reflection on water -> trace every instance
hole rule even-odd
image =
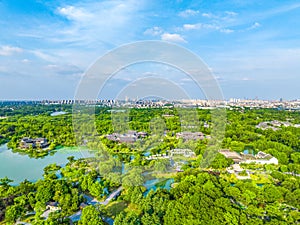
[[[53,156],[49,155],[43,158],[35,159],[36,158],[31,158],[26,155],[15,153],[8,149],[6,145],[0,145],[0,179],[6,176],[15,181],[11,184],[17,184],[26,179],[30,181],[35,181],[40,178],[42,178],[43,168],[50,164],[55,163],[62,166],[68,162],[67,158],[70,156],[74,156],[76,159],[81,158],[93,156],[93,154],[87,150],[80,150],[77,148],[62,148],[58,150]]]
[[[165,190],[170,190],[171,188],[172,183],[174,183],[174,179],[160,179],[156,178],[158,179],[147,180],[144,184],[144,185],[147,189],[147,191],[143,194],[146,195],[147,195],[150,190],[154,190],[154,191],[158,188],[167,189]]]

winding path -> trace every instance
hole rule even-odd
[[[105,200],[106,201],[100,201],[95,198],[93,199],[86,195],[83,197],[87,199],[87,203],[91,205],[98,205],[96,204],[106,205],[113,199],[118,195],[119,195],[123,188],[121,185],[120,187],[110,194]],[[78,221],[80,219],[82,212],[82,210],[80,210],[74,214],[68,217],[70,218],[72,222]],[[112,219],[108,218],[105,218],[108,219],[110,223],[111,222],[110,220]]]
[[[99,204],[106,205],[113,199],[117,196],[119,195],[123,188],[122,186],[120,187],[109,195],[107,199],[106,197],[106,200],[102,202],[99,202]]]

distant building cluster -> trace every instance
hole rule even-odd
[[[236,152],[232,151],[231,151],[228,149],[223,149],[225,150],[220,150],[219,153],[223,155],[227,158],[232,159],[236,164],[241,162],[242,160],[242,158],[240,154]]]
[[[283,101],[282,99],[278,100],[270,100],[250,99],[233,99],[233,98],[226,102],[226,104],[227,106],[232,107],[238,107],[257,108],[268,108],[277,109],[296,110],[300,110],[300,100]]]
[[[225,150],[220,150],[219,153],[223,155],[227,158],[231,158],[234,162],[231,166],[226,169],[228,173],[233,174],[235,175],[237,179],[243,180],[247,179],[251,179],[251,174],[253,174],[253,172],[252,171],[241,168],[241,164],[249,164],[251,163],[264,165],[267,164],[273,164],[277,165],[278,163],[278,159],[269,154],[259,151],[256,155],[250,154],[246,151],[243,153],[239,153],[232,151],[228,149],[223,149]]]
[[[46,148],[50,145],[49,144],[46,138],[32,138],[24,137],[20,142],[20,148],[23,149],[35,148],[41,149]]]
[[[149,133],[145,132],[139,132],[132,130],[131,130],[126,133],[114,133],[106,135],[106,138],[110,140],[115,141],[122,143],[133,143],[137,141],[138,139],[147,137]],[[180,132],[176,134],[177,139],[178,138],[182,138],[184,141],[193,140],[202,140],[206,138],[208,138],[211,136],[206,136],[201,132],[190,132],[186,131],[184,132]]]
[[[67,100],[68,99],[64,100],[45,100],[41,101],[41,103],[47,105],[52,104],[56,105],[54,104],[88,104],[90,105],[97,104],[111,106],[115,104],[116,102],[117,101],[108,99],[102,100],[98,99],[94,100],[77,100],[71,99]]]
[[[177,149],[168,150],[167,153],[152,155],[151,155],[147,157],[146,156],[146,160],[150,160],[165,159],[171,159],[173,157],[178,156],[182,156],[186,158],[192,158],[196,157],[196,154],[190,149],[185,149],[175,148]]]
[[[247,179],[251,179],[250,174],[252,173],[249,171],[245,170],[239,166],[241,165],[239,164],[234,164],[232,165],[230,166],[232,167],[227,168],[227,172],[231,174],[235,174],[237,178],[238,179],[243,180]],[[241,175],[241,174],[244,170],[246,173],[247,174]]]
[[[251,163],[262,164],[278,164],[278,159],[269,154],[260,151],[255,155],[250,154],[246,154],[242,153],[240,154],[236,152],[226,149],[224,150],[220,150],[219,153],[223,155],[227,158],[229,158],[233,160],[235,164],[245,163],[247,164]]]
[[[286,127],[293,126],[297,128],[299,128],[300,126],[300,124],[292,124],[291,122],[285,121],[281,122],[283,121],[273,120],[275,121],[268,121],[262,122],[257,125],[256,124],[256,128],[264,130],[269,129],[271,129],[275,131],[281,129],[279,128],[283,126]]]
[[[163,154],[159,154],[151,155],[146,157],[146,160],[151,160],[166,159],[170,159],[170,156],[168,154],[164,153]]]
[[[278,159],[269,154],[265,153],[261,151],[259,151],[255,156],[248,154],[244,155],[244,161],[243,159],[242,163],[247,163],[247,164],[251,163],[262,164],[278,164]]]
[[[114,133],[112,134],[106,135],[106,138],[110,140],[115,141],[122,143],[133,143],[137,141],[138,139],[147,137],[148,134],[145,132],[139,132],[132,130],[126,133],[122,134],[118,133]]]
[[[186,141],[191,140],[201,140],[205,139],[205,135],[201,132],[195,132],[183,131],[185,132],[180,132],[176,134],[177,139],[178,138],[181,138]]]
[[[0,104],[7,105],[38,104],[43,104],[47,105],[56,104],[80,104],[84,105],[105,106],[113,107],[118,108],[118,107],[141,108],[166,108],[170,107],[187,108],[198,108],[209,109],[218,107],[229,108],[233,108],[237,107],[244,108],[267,108],[289,110],[300,110],[300,99],[293,100],[289,101],[279,100],[271,100],[249,99],[242,99],[232,98],[228,100],[205,100],[201,99],[163,100],[141,100],[137,98],[135,99],[131,99],[127,98],[124,100],[97,99],[93,100],[54,100],[32,101],[0,101]]]
[[[58,206],[58,202],[49,202],[46,207],[46,209],[50,210],[52,212],[58,211],[62,209]]]
[[[175,148],[177,149],[173,149],[169,151],[168,152],[168,153],[170,156],[171,157],[178,155],[181,155],[187,158],[197,157],[196,156],[196,155],[192,150],[188,149],[181,149]]]
[[[50,213],[55,213],[53,212],[61,211],[61,206],[60,208],[58,202],[48,202],[46,206],[46,208],[44,212],[42,213],[41,217],[45,218],[46,220],[49,217]]]

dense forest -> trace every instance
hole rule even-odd
[[[97,161],[85,159],[76,160],[72,157],[64,168],[54,164],[45,168],[44,178],[34,183],[25,181],[17,186],[11,186],[9,178],[1,178],[0,183],[0,219],[11,225],[17,220],[29,221],[33,224],[69,224],[69,217],[80,210],[82,202],[88,204],[82,210],[82,214],[78,224],[106,224],[108,218],[114,219],[114,224],[266,224],[300,224],[300,127],[300,114],[296,111],[265,109],[232,108],[226,110],[225,130],[219,147],[241,153],[245,150],[254,154],[262,151],[276,157],[280,163],[264,165],[251,164],[241,165],[244,170],[239,175],[244,176],[245,170],[251,171],[251,178],[241,180],[225,170],[234,162],[219,153],[206,169],[200,166],[207,148],[214,143],[212,138],[206,138],[199,140],[185,141],[175,135],[186,130],[202,132],[205,137],[213,136],[214,125],[210,111],[206,109],[184,109],[184,119],[182,119],[183,108],[179,110],[173,107],[137,109],[95,107],[95,130],[90,126],[91,115],[82,113],[80,120],[81,130],[74,126],[74,115],[70,105],[1,105],[0,110],[0,144],[6,143],[13,151],[25,153],[32,157],[40,157],[53,151],[59,151],[59,146],[70,146],[83,145],[97,152]],[[186,161],[179,172],[171,172],[167,160],[148,161],[144,154],[157,155],[164,155],[174,148],[188,148],[193,150],[195,157]],[[119,121],[126,122],[126,129],[145,132],[149,135],[132,143],[122,143],[107,139],[107,134],[127,132]],[[35,138],[44,137],[50,142],[50,148],[42,154],[34,149],[23,150],[19,148],[20,140],[25,137]],[[166,180],[173,179],[172,188],[166,189],[162,187],[155,190],[148,190],[144,184],[149,177],[149,171],[154,169],[160,172],[159,176]],[[124,187],[121,193],[108,204],[89,204],[86,195],[101,201],[120,186]],[[50,202],[57,202],[61,210],[51,213],[45,221],[41,216]],[[64,111],[64,115],[54,116],[50,113]],[[266,123],[268,128],[260,127],[260,123]],[[287,124],[280,124],[271,121],[281,121]],[[127,168],[125,173],[122,169],[123,164]]]

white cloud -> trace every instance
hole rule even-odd
[[[161,40],[165,41],[176,42],[182,42],[186,43],[186,40],[179,34],[174,33],[174,34],[169,33],[165,33],[161,35]]]
[[[105,0],[101,1],[84,1],[69,5],[57,8],[55,12],[60,15],[63,16],[73,23],[65,24],[61,27],[55,29],[55,35],[52,34],[51,41],[55,42],[70,43],[73,45],[89,47],[93,48],[105,45],[107,45],[111,48],[122,43],[130,41],[134,32],[140,29],[139,24],[140,15],[139,10],[144,8],[144,0],[128,0],[125,5],[123,0]],[[135,23],[135,27],[131,25]]]
[[[210,18],[217,18],[217,16],[211,13],[203,13],[201,14],[203,17]]]
[[[257,22],[256,22],[246,30],[251,30],[261,27],[261,24]]]
[[[227,28],[223,29],[220,29],[220,32],[223,33],[230,34],[228,33],[232,33],[235,31],[231,29],[225,29]]]
[[[194,24],[184,24],[182,28],[179,28],[179,30],[183,30],[187,31],[194,30],[201,30],[199,29],[207,30],[218,31],[222,33],[229,34],[229,33],[233,33],[235,30],[227,28],[217,24],[211,23],[213,24],[205,23],[198,23]]]
[[[198,24],[185,24],[183,25],[183,29],[181,30],[188,30],[186,31],[193,30],[197,30],[202,29],[213,30],[218,31],[222,33],[230,33],[234,32],[234,30],[226,28],[224,28],[216,24],[196,23]]]
[[[70,64],[63,64],[57,63],[59,64],[50,64],[46,65],[43,67],[44,71],[46,71],[51,75],[55,75],[53,74],[60,75],[76,78],[80,77],[83,73],[83,72],[81,69],[74,65]]]
[[[238,13],[231,11],[226,11],[225,14],[227,14],[229,16],[237,16],[238,14]]]
[[[92,62],[106,51],[124,43],[129,42],[137,30],[140,31],[139,23],[136,22],[140,14],[138,12],[143,6],[143,0],[128,0],[126,4],[121,0],[106,0],[93,2],[89,1],[84,1],[69,5],[65,5],[54,10],[55,13],[69,20],[70,22],[55,23],[47,24],[44,29],[31,30],[32,33],[37,32],[42,35],[47,42],[57,46],[53,48],[37,49],[29,52],[40,59],[52,64],[61,63],[72,63],[77,65],[81,68],[86,68]],[[131,26],[134,22],[135,26]]]
[[[32,62],[28,59],[23,59],[22,62],[25,63],[29,63]]]
[[[75,7],[73,6],[65,6],[67,7],[58,8],[58,12],[62,15],[66,17],[71,20],[75,20],[80,21],[87,20],[92,18],[92,15],[89,13],[84,11],[84,9]]]
[[[50,62],[56,62],[58,59],[55,57],[45,53],[40,50],[33,50],[29,52],[31,53],[37,57],[43,60]]]
[[[300,8],[300,3],[298,2],[290,4],[282,4],[284,5],[278,8],[274,8],[261,14],[261,16],[265,18],[273,16],[278,14],[285,13],[286,13],[293,10]]]
[[[150,28],[146,30],[145,30],[144,34],[146,35],[157,36],[161,35],[163,33],[163,29],[160,27],[156,27],[158,26],[151,28]]]
[[[183,27],[184,30],[196,30],[200,28],[199,24],[184,24]]]
[[[199,12],[198,10],[186,9],[188,10],[181,11],[178,15],[182,17],[186,17],[195,16],[200,13]]]
[[[54,64],[50,64],[45,67],[49,69],[54,69],[58,68],[58,65]]]
[[[218,67],[219,68],[217,72],[223,75],[228,79],[232,80],[251,81],[264,81],[268,80],[272,81],[279,80],[283,79],[292,81],[297,79],[299,76],[300,63],[299,65],[300,57],[300,49],[274,49],[273,47],[271,48],[255,49],[257,48],[249,49],[247,47],[247,54],[245,54],[245,49],[239,49],[231,52],[219,54],[215,54],[214,57],[215,62]]]
[[[216,14],[208,12],[204,13],[201,14],[201,16],[214,21],[214,22],[223,23],[231,23],[235,21],[236,21],[236,16],[237,18],[238,13],[231,11],[227,11],[220,13]]]
[[[250,81],[253,80],[248,77],[244,77],[240,80],[245,81]]]
[[[16,53],[20,53],[23,52],[23,49],[19,48],[20,47],[6,46],[1,46],[0,49],[0,55],[3,56],[8,56],[12,55]]]
[[[213,24],[201,24],[201,27],[206,29],[219,30],[221,29],[219,25]]]

